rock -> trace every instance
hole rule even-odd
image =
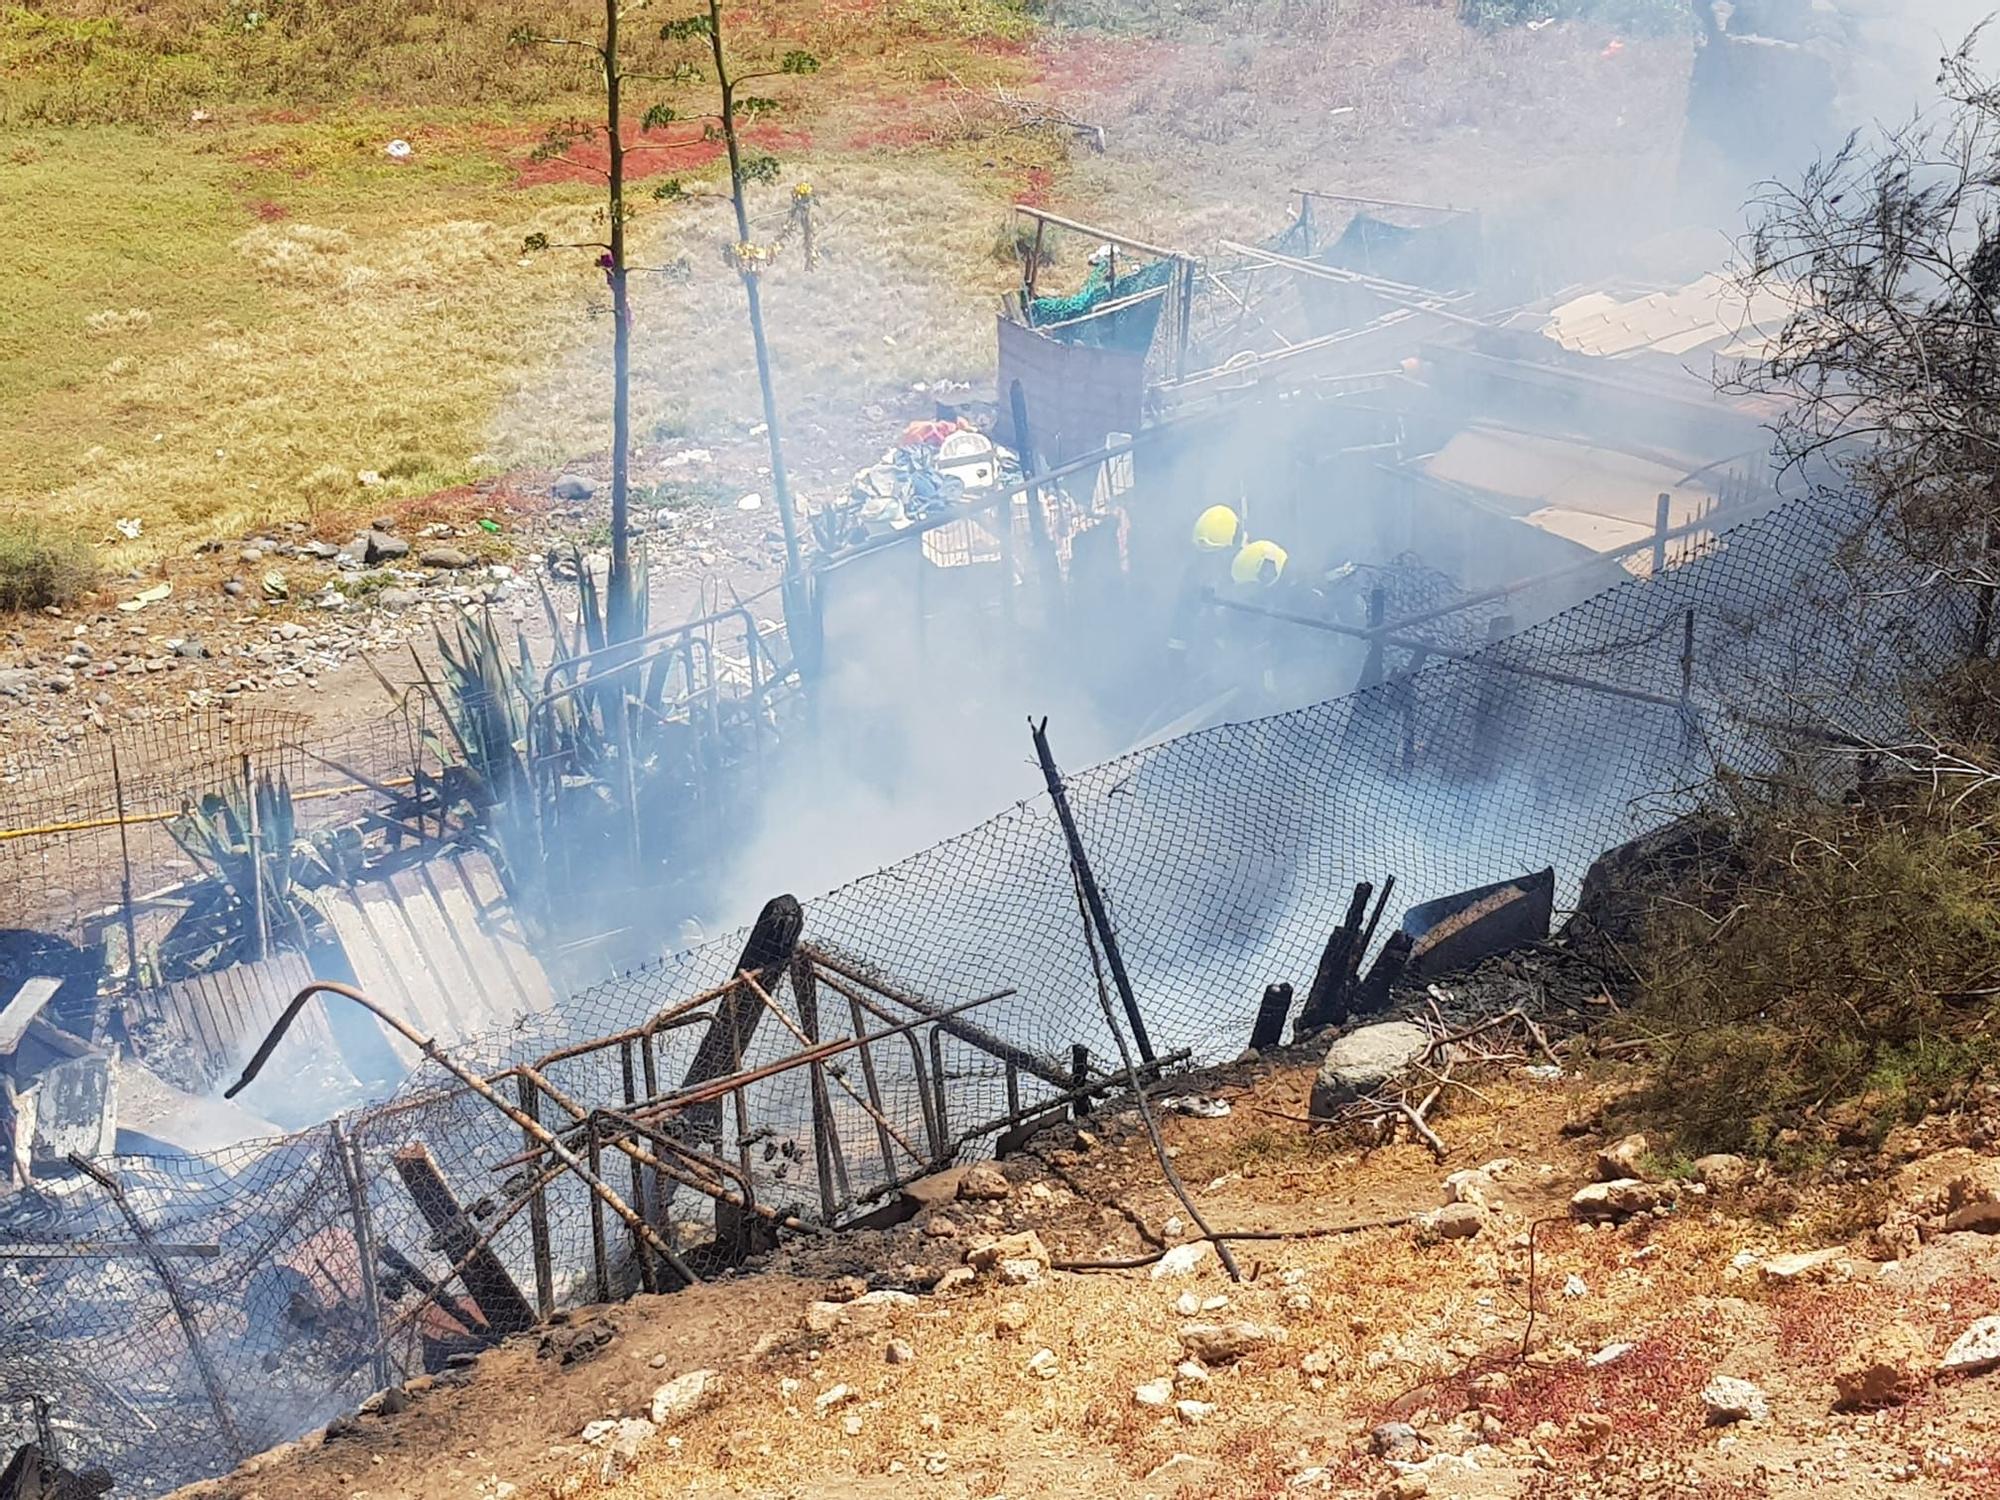
[[[897,1366],[904,1366],[914,1363],[916,1356],[913,1346],[901,1339],[891,1339],[885,1347],[884,1358],[886,1363]]]
[[[371,565],[407,556],[411,548],[408,541],[381,530],[372,529],[364,534],[365,547],[363,560]]]
[[[1195,1274],[1204,1264],[1215,1257],[1213,1244],[1205,1239],[1175,1246],[1167,1251],[1151,1270],[1151,1279],[1183,1278]]]
[[[1573,1217],[1586,1222],[1615,1222],[1660,1208],[1672,1206],[1677,1195],[1672,1184],[1650,1184],[1631,1179],[1621,1179],[1608,1182],[1593,1183],[1577,1191],[1571,1199],[1570,1212]]]
[[[1402,1422],[1387,1422],[1377,1426],[1369,1434],[1370,1451],[1378,1457],[1410,1462],[1420,1454],[1423,1439],[1412,1425]]]
[[[1980,1373],[2000,1366],[2000,1317],[1990,1316],[1975,1321],[1949,1347],[1938,1368],[1940,1374],[1968,1375]]]
[[[1468,1202],[1456,1202],[1419,1216],[1414,1225],[1419,1242],[1435,1242],[1443,1240],[1469,1239],[1477,1235],[1483,1226],[1485,1215],[1481,1206]]]
[[[1752,1382],[1736,1377],[1718,1375],[1711,1380],[1702,1392],[1702,1399],[1710,1425],[1725,1425],[1741,1421],[1762,1421],[1769,1416],[1768,1402],[1763,1392]]]
[[[306,628],[296,622],[289,621],[282,624],[279,628],[279,632],[281,639],[288,642],[297,640],[306,634]]]
[[[1134,1387],[1134,1400],[1138,1405],[1160,1408],[1167,1406],[1173,1399],[1174,1386],[1171,1379],[1162,1378]]]
[[[822,1416],[842,1405],[857,1399],[857,1393],[850,1387],[843,1383],[829,1388],[815,1397],[814,1404],[815,1415]]]
[[[1017,1301],[1009,1301],[996,1310],[994,1322],[996,1334],[1017,1334],[1026,1327],[1030,1319],[1030,1311],[1026,1305]]]
[[[1906,1323],[1893,1322],[1862,1339],[1842,1357],[1833,1372],[1839,1410],[1869,1409],[1905,1403],[1920,1393],[1931,1378],[1932,1360],[1925,1336]]]
[[[1598,1152],[1595,1161],[1596,1179],[1602,1183],[1641,1179],[1645,1176],[1640,1166],[1649,1149],[1646,1136],[1634,1133],[1626,1136]]]
[[[833,1332],[848,1321],[846,1305],[821,1301],[816,1301],[808,1305],[805,1317],[805,1326],[810,1333],[824,1335]]]
[[[1813,1282],[1839,1278],[1851,1272],[1843,1248],[1834,1247],[1816,1251],[1786,1254],[1773,1257],[1763,1262],[1760,1268],[1760,1276],[1765,1282],[1778,1285]]]
[[[917,1307],[920,1301],[915,1295],[897,1290],[884,1289],[866,1293],[845,1306],[846,1321],[863,1330],[875,1330],[887,1325],[908,1310]]]
[[[0,668],[0,693],[10,697],[19,697],[25,694],[32,686],[35,680],[35,672],[25,668]]]
[[[606,1480],[614,1480],[628,1471],[641,1453],[657,1435],[657,1428],[646,1417],[621,1420],[605,1443],[601,1474]]]
[[[289,586],[285,574],[279,570],[271,570],[264,575],[261,584],[262,592],[267,599],[283,600],[289,597]]]
[[[1215,1405],[1192,1399],[1181,1399],[1175,1403],[1176,1414],[1182,1422],[1192,1425],[1199,1423],[1216,1410]]]
[[[1729,1191],[1741,1187],[1754,1176],[1754,1168],[1750,1162],[1739,1156],[1719,1152],[1699,1158],[1693,1164],[1693,1173],[1696,1180],[1712,1191]]]
[[[239,561],[247,565],[253,565],[262,561],[265,555],[263,548],[253,546],[243,548],[239,553]]]
[[[1042,1280],[1045,1268],[1044,1263],[1027,1258],[1001,1260],[996,1268],[998,1278],[1003,1285],[1017,1287],[1033,1285]]]
[[[420,602],[422,597],[417,590],[403,588],[387,588],[378,592],[375,597],[377,605],[386,609],[400,609],[412,607]]]
[[[1284,1342],[1286,1335],[1284,1329],[1246,1321],[1237,1321],[1224,1324],[1188,1324],[1181,1329],[1179,1335],[1183,1347],[1191,1357],[1210,1367],[1233,1363],[1259,1349]]]
[[[565,473],[557,478],[551,486],[550,492],[553,498],[574,501],[588,500],[594,496],[597,487],[595,482],[584,476],[573,473]]]
[[[222,583],[222,590],[226,596],[234,598],[242,596],[246,591],[246,586],[242,578],[231,578]]]
[[[306,556],[322,561],[333,561],[341,555],[341,548],[325,541],[314,539],[303,543],[299,550]]]
[[[657,1387],[651,1399],[649,1415],[655,1426],[663,1426],[683,1419],[705,1405],[718,1393],[720,1377],[714,1369],[699,1369],[682,1375]]]
[[[1983,1161],[1972,1170],[1953,1179],[1945,1189],[1943,1229],[1948,1232],[2000,1233],[2000,1161]]]
[[[997,1201],[1006,1199],[1011,1194],[1011,1185],[1003,1172],[992,1163],[980,1162],[968,1167],[958,1181],[956,1196],[961,1200],[974,1201]]]
[[[593,1318],[578,1322],[568,1322],[549,1327],[542,1333],[537,1346],[537,1358],[553,1359],[565,1367],[586,1362],[600,1356],[617,1336],[614,1326],[601,1319]]]
[[[1059,1372],[1059,1361],[1053,1350],[1045,1347],[1037,1351],[1028,1361],[1027,1370],[1038,1378],[1046,1380],[1054,1379]]]
[[[58,694],[70,692],[74,687],[76,682],[74,672],[60,670],[50,673],[44,680],[43,685],[46,691]]]
[[[1486,1168],[1460,1170],[1449,1175],[1441,1185],[1445,1205],[1468,1204],[1483,1209],[1492,1207],[1497,1197],[1497,1185]]]
[[[866,1281],[857,1276],[845,1276],[830,1284],[827,1289],[823,1300],[836,1303],[849,1303],[865,1295],[869,1289]]]
[[[473,567],[475,561],[470,555],[455,547],[439,545],[425,548],[419,554],[418,561],[424,568],[455,570]]]
[[[209,653],[206,647],[200,640],[186,639],[179,642],[174,648],[175,654],[184,659],[198,660],[207,658]]]
[[[1051,1258],[1035,1232],[1031,1230],[1012,1234],[973,1249],[967,1253],[966,1262],[978,1273],[992,1272],[1008,1262],[1033,1262],[1039,1271],[1047,1270]]]
[[[1408,1022],[1388,1022],[1364,1026],[1335,1040],[1326,1055],[1311,1091],[1310,1113],[1316,1117],[1328,1117],[1363,1094],[1372,1093],[1408,1069],[1428,1051],[1432,1040],[1426,1029]]]
[[[369,539],[367,533],[360,533],[336,549],[335,556],[338,561],[358,565],[365,564],[369,555]]]
[[[959,1287],[972,1284],[976,1278],[976,1273],[968,1266],[956,1266],[948,1269],[933,1283],[930,1289],[933,1295],[943,1295]]]
[[[922,1231],[927,1238],[936,1239],[950,1239],[958,1236],[958,1227],[954,1221],[942,1215],[933,1215],[925,1221]]]
[[[1174,1377],[1176,1382],[1200,1386],[1211,1384],[1211,1378],[1205,1367],[1193,1360],[1183,1360],[1177,1365]]]
[[[1599,1451],[1608,1445],[1613,1435],[1615,1424],[1608,1414],[1596,1412],[1584,1412],[1576,1415],[1572,1422],[1572,1428],[1579,1444],[1587,1451]]]

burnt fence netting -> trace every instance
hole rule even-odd
[[[1893,738],[1906,679],[1963,650],[1972,622],[1960,599],[1856,545],[1845,518],[1799,503],[1732,530],[1687,566],[1622,584],[1473,658],[1414,662],[1392,649],[1381,685],[1293,712],[1190,734],[1069,775],[1067,788],[1156,1048],[1233,1056],[1267,982],[1305,982],[1356,881],[1396,876],[1399,905],[1555,865],[1561,906],[1597,853],[1686,811],[1719,764],[1755,771],[1796,750],[1840,773],[1823,731]],[[394,1098],[327,1126],[202,1156],[106,1159],[126,1204],[94,1182],[9,1200],[0,1237],[43,1254],[0,1259],[0,1451],[32,1433],[31,1396],[51,1398],[69,1463],[105,1463],[128,1493],[158,1492],[320,1424],[465,1333],[453,1287],[426,1294],[452,1267],[451,1239],[418,1213],[411,1161],[428,1159],[519,1287],[555,1305],[589,1301],[601,1290],[592,1198],[571,1174],[550,1183],[544,1230],[522,1212],[493,1229],[524,1158],[522,1128],[427,1061]],[[747,1163],[759,1200],[810,1221],[850,1215],[931,1146],[977,1153],[988,1124],[1056,1093],[1078,1043],[1102,1065],[1117,1054],[1103,1025],[1064,837],[1048,798],[1038,796],[876,875],[805,902],[805,942],[843,965],[941,1007],[999,994],[964,1017],[1034,1063],[1025,1070],[941,1023],[874,1045],[873,1113],[860,1113],[858,1068],[825,1082],[798,1068],[771,1073],[723,1111],[717,1153]],[[455,1060],[483,1073],[639,1024],[731,978],[741,932],[616,979],[569,1000],[533,1037],[503,1033]],[[827,1204],[799,1150],[819,1087],[832,1095],[850,1145],[834,1202]],[[615,1047],[550,1064],[551,1085],[592,1105],[624,1097]],[[602,1174],[668,1219],[695,1211],[684,1194],[662,1208],[634,1164],[607,1151]],[[696,1026],[658,1034],[660,1087],[679,1083],[702,1032]],[[812,1023],[821,1037],[853,1036],[861,1005],[821,987]],[[752,1068],[799,1050],[795,1033],[765,1024],[740,1061]],[[64,1255],[65,1248],[132,1245],[135,1219],[159,1245],[167,1278],[140,1252]],[[614,1218],[606,1231],[613,1276],[630,1278],[636,1251]],[[361,1294],[363,1241],[379,1246],[373,1319]],[[775,987],[775,1006],[803,1021],[796,970]]]

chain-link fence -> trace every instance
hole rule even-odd
[[[1070,776],[1068,791],[1156,1047],[1218,1057],[1239,1049],[1266,983],[1306,980],[1356,881],[1394,875],[1409,904],[1554,863],[1560,904],[1598,852],[1687,810],[1718,763],[1756,770],[1781,754],[1837,757],[1827,730],[1863,739],[1897,732],[1904,681],[1962,648],[1971,621],[1949,594],[1857,550],[1844,520],[1798,505],[1729,532],[1688,567],[1623,585],[1470,659],[1387,660],[1387,681],[1341,700],[1178,738]],[[475,1229],[514,1284],[554,1303],[583,1301],[635,1271],[632,1241],[572,1173],[554,1178],[537,1211],[519,1176],[536,1163],[519,1124],[428,1062],[394,1101],[333,1126],[208,1156],[113,1161],[132,1218],[92,1182],[14,1207],[6,1237],[55,1258],[0,1259],[0,1444],[22,1437],[31,1393],[54,1397],[75,1457],[103,1462],[135,1493],[226,1469],[234,1454],[297,1434],[479,1333],[478,1318],[446,1280]],[[1026,1069],[940,1022],[876,1043],[870,1069],[779,1070],[732,1097],[711,1140],[715,1156],[742,1168],[761,1202],[811,1220],[859,1206],[914,1159],[1055,1095],[1074,1046],[1112,1057],[1065,840],[1047,798],[1035,798],[881,873],[805,903],[807,943],[935,1009],[1000,994],[964,1017],[1031,1060]],[[730,978],[744,939],[740,933],[601,986],[570,1002],[535,1038],[507,1035],[457,1061],[490,1070],[641,1023]],[[639,1081],[630,1050],[596,1049],[549,1067],[547,1080],[582,1109],[618,1108],[682,1081],[702,1032],[664,1029]],[[673,1237],[690,1198],[648,1183],[643,1162],[607,1151],[599,1169]],[[807,1149],[815,1116],[831,1113],[850,1149],[831,1190]],[[865,1019],[852,997],[820,994],[815,1035],[853,1038]],[[789,1024],[764,1026],[736,1062],[753,1069],[800,1050]],[[434,1164],[464,1217],[440,1227],[421,1205],[421,1159]],[[162,1244],[173,1289],[143,1255],[81,1252],[132,1243],[134,1219]],[[794,1024],[808,1020],[794,984],[773,998]]]

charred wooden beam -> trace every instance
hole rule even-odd
[[[468,1219],[425,1144],[416,1141],[395,1152],[393,1166],[422,1216],[433,1230],[440,1250],[451,1262],[466,1261],[463,1279],[467,1291],[496,1335],[503,1336],[535,1326],[536,1314],[491,1246],[479,1247],[480,1233]]]

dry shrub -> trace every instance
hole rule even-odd
[[[353,239],[346,231],[300,223],[259,225],[237,240],[237,249],[265,278],[294,287],[330,287],[339,285],[349,277]]]
[[[1663,1118],[1688,1151],[1733,1150],[1804,1158],[1835,1145],[1877,1143],[1891,1126],[1955,1102],[1994,1060],[1990,1024],[2000,965],[2000,867],[1993,864],[2000,794],[1898,782],[1837,804],[1800,798],[1741,806],[1731,855],[1711,860],[1658,897],[1636,960],[1643,994],[1637,1025],[1665,1042],[1663,1063],[1641,1106]]]
[[[80,539],[32,521],[0,521],[0,610],[22,610],[69,604],[93,586],[97,574],[89,546]]]

